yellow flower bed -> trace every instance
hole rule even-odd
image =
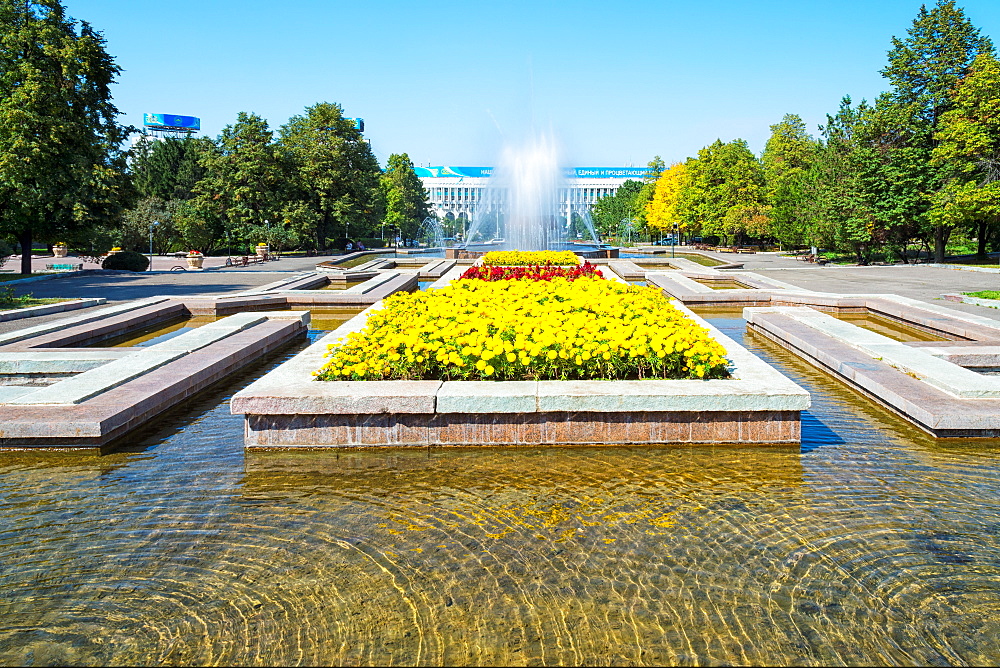
[[[370,315],[363,331],[350,334],[343,343],[329,345],[328,361],[315,375],[322,380],[385,380],[389,379],[504,380],[688,378],[715,378],[728,376],[726,351],[701,327],[672,305],[659,289],[624,285],[593,278],[581,278],[571,282],[561,278],[550,281],[456,281],[447,287],[424,292],[395,294],[384,301],[384,307]]]
[[[576,254],[571,251],[515,251],[491,251],[483,255],[482,264],[488,266],[512,266],[555,265],[575,265],[580,263]]]

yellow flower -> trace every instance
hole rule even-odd
[[[659,289],[618,285],[602,279],[587,278],[575,280],[485,282],[468,279],[431,292],[393,295],[385,300],[382,309],[371,314],[365,328],[328,347],[328,360],[316,376],[321,379],[406,379],[429,378],[458,379],[665,378],[675,377],[710,378],[725,376],[728,363],[723,347],[709,338],[707,332],[674,308]],[[584,364],[593,358],[600,364]]]

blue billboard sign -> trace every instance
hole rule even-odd
[[[200,118],[188,116],[169,114],[154,114],[146,113],[144,116],[143,126],[154,129],[187,130],[197,131],[200,130]]]
[[[364,119],[362,118],[347,118],[346,120],[353,121],[355,129],[363,133],[365,129]]]

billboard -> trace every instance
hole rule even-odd
[[[187,130],[196,131],[200,130],[200,118],[188,116],[169,114],[156,114],[146,113],[144,116],[143,126],[153,129],[176,130]]]
[[[363,133],[365,129],[364,119],[362,118],[347,118],[346,120],[353,121],[355,129]]]
[[[649,167],[614,167],[610,168],[604,167],[579,167],[571,169],[572,173],[566,175],[578,178],[628,178],[641,180],[648,174]]]
[[[564,178],[585,178],[632,179],[641,180],[648,174],[648,167],[579,167],[564,169]],[[493,171],[493,167],[443,166],[436,166],[432,167],[415,167],[415,171],[418,177],[460,177],[483,178],[490,177]]]

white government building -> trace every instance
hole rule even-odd
[[[488,184],[493,169],[489,167],[428,166],[413,168],[429,194],[429,199],[433,212],[441,219],[463,217],[474,220],[475,208]],[[567,169],[566,186],[563,199],[567,215],[575,212],[582,213],[599,198],[611,195],[627,180],[642,181],[649,169],[645,167],[583,167]]]

